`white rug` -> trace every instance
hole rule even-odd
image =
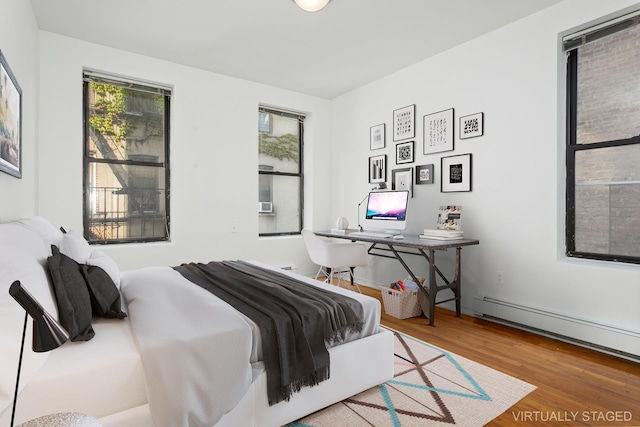
[[[537,387],[510,376],[401,333],[395,332],[395,374],[394,379],[287,425],[289,427],[313,427],[406,426],[460,426],[467,427],[482,426],[504,412]]]

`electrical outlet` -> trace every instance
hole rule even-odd
[[[504,276],[504,272],[500,270],[497,270],[496,273],[496,284],[499,285],[504,285],[504,280],[503,282]]]

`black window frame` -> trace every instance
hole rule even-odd
[[[84,236],[89,244],[116,244],[162,242],[171,240],[171,221],[170,202],[171,198],[170,179],[170,141],[171,137],[170,130],[171,90],[165,87],[161,87],[150,84],[132,81],[85,70],[83,74],[83,224]],[[155,162],[139,160],[117,160],[91,157],[89,150],[90,129],[89,116],[89,94],[91,81],[129,88],[133,88],[163,94],[164,104],[164,162]],[[127,166],[142,166],[155,167],[164,169],[164,177],[165,235],[161,237],[142,237],[107,239],[93,239],[90,234],[90,213],[91,208],[90,185],[90,178],[91,164],[119,164]]]
[[[629,138],[578,144],[577,138],[578,94],[578,47],[584,43],[597,39],[629,27],[632,23],[633,18],[594,31],[564,42],[564,48],[566,55],[566,149],[565,219],[565,253],[567,257],[626,263],[640,264],[640,253],[636,256],[596,253],[576,250],[576,175],[576,157],[578,153],[583,151],[640,144],[640,135]]]
[[[303,156],[304,150],[304,121],[306,118],[303,114],[295,113],[264,107],[259,107],[258,113],[266,113],[296,119],[298,124],[299,143],[298,146],[298,172],[283,172],[268,170],[259,166],[258,171],[259,176],[261,175],[274,177],[278,176],[285,177],[299,177],[299,213],[298,230],[286,232],[262,233],[259,232],[259,237],[272,237],[283,236],[300,235],[304,226],[304,167],[303,169],[304,160]],[[263,131],[263,127],[259,123],[259,133]],[[271,123],[268,128],[271,129]]]

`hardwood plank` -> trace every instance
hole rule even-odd
[[[640,426],[640,364],[635,362],[482,319],[464,315],[458,319],[453,311],[438,307],[436,311],[436,322],[434,327],[429,326],[428,320],[424,316],[401,320],[383,313],[381,320],[382,324],[535,385],[537,389],[490,423],[490,426]],[[361,285],[361,292],[381,300],[380,290]]]

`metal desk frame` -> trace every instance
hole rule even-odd
[[[435,318],[435,305],[455,300],[456,316],[461,317],[461,250],[463,246],[479,245],[479,240],[470,239],[446,240],[423,239],[416,235],[404,235],[404,239],[383,238],[363,236],[356,236],[349,234],[339,234],[328,231],[319,231],[314,233],[320,236],[371,243],[368,251],[370,255],[394,259],[398,260],[419,288],[429,303],[428,311],[429,325],[434,326]],[[435,264],[435,251],[446,251],[450,248],[456,248],[454,274],[453,280],[449,280]],[[429,276],[426,282],[426,287],[420,284],[417,277],[411,270],[400,254],[421,256],[427,261],[429,268]],[[439,291],[450,289],[453,293],[454,297],[436,302],[436,297]],[[437,284],[436,273],[444,282],[443,286]]]

